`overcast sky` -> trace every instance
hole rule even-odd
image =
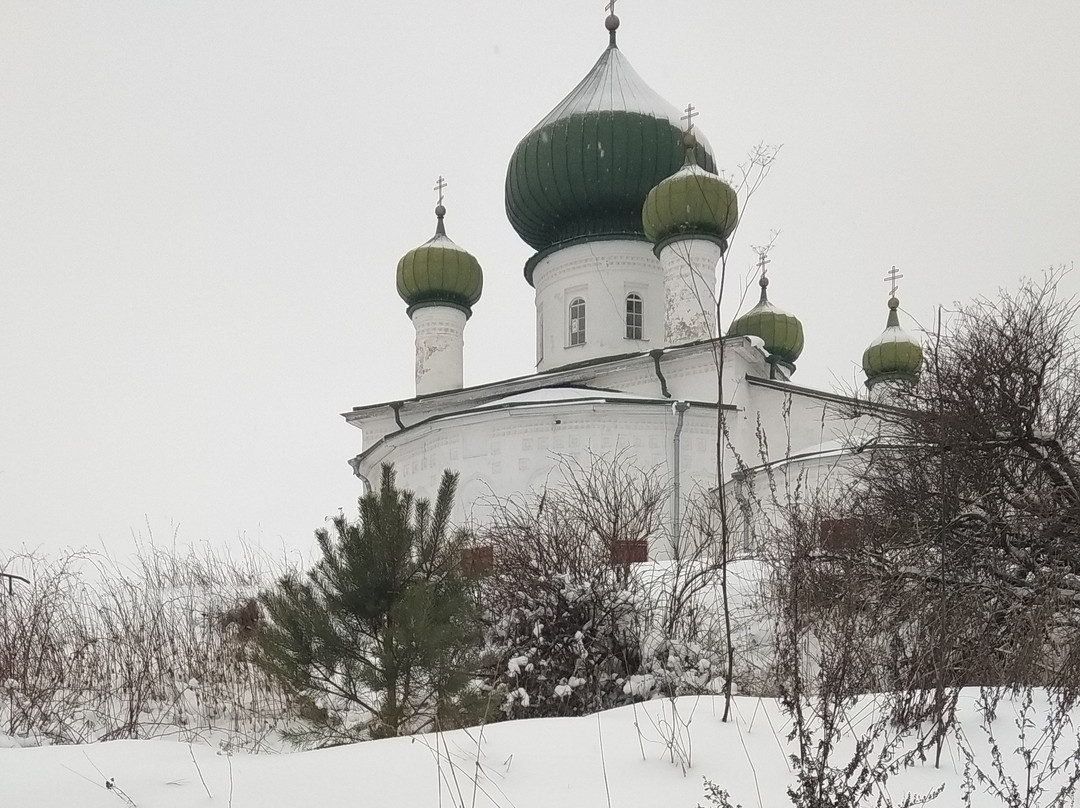
[[[433,233],[434,179],[445,174],[448,235],[477,256],[485,271],[485,293],[466,329],[465,384],[529,373],[534,363],[532,291],[521,274],[529,252],[502,212],[505,169],[514,146],[585,74],[606,46],[603,0],[332,2],[67,2],[0,0],[0,549],[88,545],[123,553],[136,535],[228,546],[243,536],[272,550],[310,547],[312,530],[340,509],[354,515],[359,486],[345,462],[360,449],[360,435],[338,415],[356,405],[413,396],[413,330],[393,284],[397,259]],[[737,286],[753,262],[752,247],[780,230],[772,256],[772,300],[803,319],[807,342],[794,382],[828,389],[852,383],[863,348],[885,326],[888,267],[898,265],[907,324],[931,322],[935,305],[972,297],[1080,257],[1080,3],[1070,2],[767,2],[621,0],[619,45],[645,81],[680,109],[692,101],[721,166],[731,173],[757,143],[783,145],[774,171],[749,204],[730,256]]]

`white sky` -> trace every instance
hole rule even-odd
[[[532,292],[521,276],[528,251],[502,213],[505,168],[515,145],[589,70],[607,42],[601,0],[337,2],[67,2],[0,0],[0,549],[89,545],[124,552],[136,534],[228,545],[242,535],[271,549],[309,547],[312,530],[340,508],[354,514],[359,487],[345,461],[359,450],[359,434],[338,415],[356,405],[412,396],[412,329],[393,284],[397,258],[433,234],[434,180],[447,176],[448,234],[478,257],[485,271],[485,292],[466,331],[466,384],[530,372],[534,359]],[[851,383],[862,349],[884,327],[888,266],[901,268],[903,309],[928,324],[936,304],[965,299],[1080,257],[1080,4],[1073,2],[750,2],[622,0],[619,45],[643,78],[678,108],[694,102],[720,165],[731,172],[756,143],[784,144],[774,172],[748,206],[732,254],[736,286],[754,260],[750,248],[780,229],[771,267],[773,301],[802,317],[807,343],[795,382],[828,388]]]

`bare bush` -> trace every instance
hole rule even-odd
[[[854,447],[867,462],[844,515],[855,522],[872,588],[888,597],[891,607],[886,619],[896,661],[887,686],[907,695],[898,705],[897,717],[912,727],[931,717],[937,761],[955,716],[957,695],[961,686],[1023,687],[1048,686],[1072,702],[1080,695],[1080,420],[1080,335],[1077,331],[1080,302],[1057,293],[1061,272],[1050,272],[1040,281],[1025,280],[1018,290],[958,307],[939,326],[926,345],[924,366],[917,384],[895,385],[872,408],[878,435]]]
[[[801,808],[853,808],[864,804],[912,806],[922,804],[941,791],[922,796],[906,795],[895,803],[887,788],[888,779],[920,758],[920,746],[905,749],[905,728],[893,721],[893,695],[877,693],[888,654],[884,653],[882,622],[892,606],[873,588],[857,545],[845,548],[822,547],[823,523],[832,509],[810,497],[805,503],[786,509],[783,529],[776,534],[772,558],[779,700],[792,725],[787,739],[795,746],[790,758],[797,782],[788,791],[792,804]]]
[[[1069,699],[1049,697],[1046,704],[1037,704],[1035,691],[1029,687],[1007,694],[1000,689],[983,687],[975,705],[982,718],[980,729],[988,754],[977,754],[980,743],[965,732],[958,722],[953,727],[964,763],[964,775],[962,787],[963,805],[971,808],[974,794],[981,790],[1008,808],[1064,808],[1075,805],[1075,791],[1080,779],[1080,735],[1067,715]],[[995,725],[1010,706],[1013,712],[1012,732]],[[1020,762],[1020,777],[1015,776],[1016,769],[1007,763]]]
[[[32,553],[0,558],[3,569],[18,568],[31,583],[0,596],[0,731],[41,742],[82,743],[113,739],[179,736],[186,740],[226,741],[236,748],[264,749],[296,707],[276,683],[252,665],[242,637],[255,629],[247,605],[261,582],[269,579],[273,564],[254,553],[239,561],[204,550],[176,554],[145,545],[127,567],[95,553],[70,553],[54,561]]]

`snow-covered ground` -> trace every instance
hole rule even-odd
[[[114,577],[108,588],[87,590],[65,567],[37,569],[35,584],[9,603],[6,625],[41,628],[32,646],[55,649],[59,667],[43,667],[38,677],[65,682],[62,688],[43,680],[0,682],[0,808],[127,806],[154,808],[389,805],[530,808],[644,808],[706,805],[704,781],[708,779],[730,793],[732,804],[759,808],[791,805],[786,789],[795,784],[789,719],[774,700],[742,695],[734,700],[733,721],[722,722],[722,696],[659,698],[584,718],[543,718],[496,723],[487,727],[363,743],[312,752],[286,752],[277,729],[285,714],[281,695],[252,671],[219,617],[230,604],[242,602],[257,574],[233,575],[229,566],[190,557],[175,569],[152,559],[140,577]],[[924,761],[887,779],[887,793],[893,804],[944,787],[931,806],[963,806],[965,783],[974,788],[972,806],[1009,805],[976,778],[976,768],[1000,786],[1005,783],[977,707],[978,690],[961,693],[959,712],[964,742],[950,736],[939,769]],[[731,580],[739,680],[744,692],[765,692],[775,632],[759,606],[766,575],[760,562],[744,561],[732,565]],[[1018,718],[1028,721],[1026,747],[1036,750],[1032,774],[1044,773],[1050,751],[1064,764],[1054,782],[1079,774],[1075,729],[1069,729],[1055,750],[1039,736],[1050,709],[1039,693],[1025,713],[1022,700],[1003,700],[991,725],[1005,772],[1025,788],[1027,777],[1018,739]],[[128,732],[157,739],[46,746],[2,732],[20,732],[19,724],[38,727],[32,736],[92,741],[123,729],[124,710],[136,710],[138,721]],[[680,573],[658,564],[639,569],[641,590],[660,603]],[[719,595],[711,585],[692,597],[707,635]],[[857,732],[871,721],[879,702],[868,698],[847,713],[851,729]],[[70,678],[81,670],[64,664],[67,648],[80,648],[86,680]],[[100,659],[73,640],[77,622],[85,636],[115,638],[92,644]],[[137,626],[126,635],[96,616],[115,613],[132,618],[119,626]],[[842,768],[851,757],[851,733],[832,760]],[[153,673],[178,668],[202,674],[185,681]],[[142,663],[133,679],[119,675],[127,658]],[[27,711],[27,691],[43,702],[38,712]],[[1040,800],[1015,805],[1047,808],[1052,786]],[[39,714],[51,716],[44,729],[25,717]],[[39,612],[57,616],[47,626],[30,618]],[[104,591],[111,611],[88,607],[101,602]],[[630,684],[643,697],[654,691]],[[153,676],[154,687],[144,693],[147,676]],[[172,640],[158,655],[161,637]]]
[[[236,808],[279,806],[451,806],[523,808],[652,808],[705,805],[703,777],[715,782],[745,808],[790,805],[786,790],[793,780],[785,739],[790,725],[774,700],[737,697],[732,722],[721,722],[722,698],[709,696],[656,700],[588,717],[526,720],[494,724],[483,728],[362,743],[311,752],[253,755],[170,741],[121,741],[79,746],[18,748],[12,738],[0,737],[0,785],[0,806],[15,806],[187,808],[218,805]],[[945,789],[930,805],[961,806],[965,761],[954,740],[949,740],[940,769],[926,762],[888,779],[888,794],[899,804],[908,792],[926,793],[943,784]],[[1004,701],[992,726],[1009,771],[1023,783],[1022,759],[1017,753],[1016,704]],[[979,766],[993,772],[991,752],[974,706],[978,691],[965,691],[960,701],[963,724]],[[977,785],[972,806],[1003,805]],[[1040,716],[1046,708],[1036,700],[1035,713]],[[1065,738],[1065,745],[1075,750],[1075,738]]]

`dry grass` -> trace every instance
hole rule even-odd
[[[280,747],[278,732],[295,714],[296,706],[281,686],[252,664],[248,641],[260,618],[252,597],[283,570],[284,564],[252,551],[238,559],[208,549],[166,550],[143,545],[132,559],[124,564],[98,554],[75,551],[54,559],[33,553],[0,554],[0,570],[15,571],[31,581],[0,592],[0,732],[46,743],[84,743],[123,738],[173,737],[254,750]]]

